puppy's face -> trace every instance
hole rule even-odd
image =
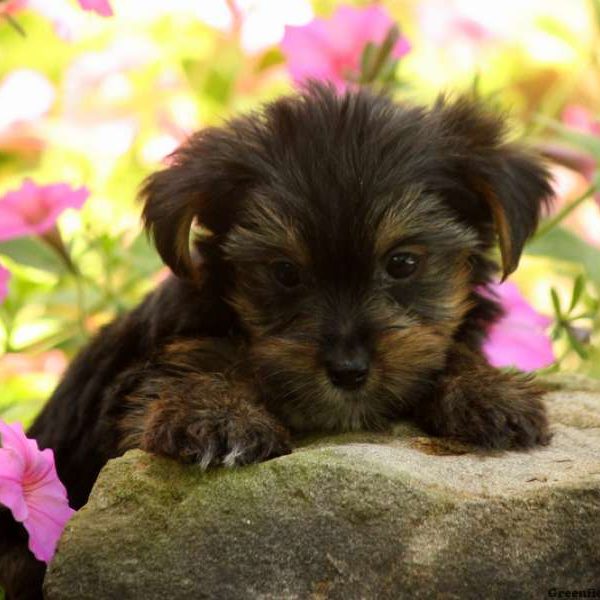
[[[369,189],[345,177],[339,189],[329,188],[325,194],[318,181],[293,194],[284,184],[255,190],[248,198],[224,245],[226,259],[234,268],[234,283],[229,298],[250,337],[252,359],[273,411],[281,415],[286,423],[295,429],[353,429],[380,426],[406,406],[410,394],[416,392],[432,371],[441,368],[453,335],[471,305],[469,258],[478,246],[476,233],[456,220],[440,199],[416,186]]]
[[[535,227],[542,199],[548,195],[545,171],[518,148],[503,143],[501,123],[477,106],[464,101],[427,110],[395,106],[388,99],[355,93],[339,98],[328,88],[314,87],[301,97],[284,99],[268,106],[263,114],[235,120],[225,128],[201,133],[177,153],[172,168],[152,177],[145,188],[147,220],[163,258],[180,275],[190,271],[186,236],[194,216],[214,234],[199,247],[211,248],[205,267],[228,279],[222,296],[235,310],[249,341],[250,359],[271,410],[296,430],[377,428],[405,409],[443,367],[447,351],[478,299],[475,287],[486,282],[490,272],[483,256],[498,234],[505,274],[515,267],[524,241]]]

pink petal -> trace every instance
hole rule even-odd
[[[384,8],[379,5],[372,5],[361,9],[350,6],[343,6],[339,7],[330,23],[330,32],[343,30],[347,32],[345,45],[348,51],[354,52],[359,59],[366,44],[370,42],[381,45],[390,29],[396,24]],[[410,49],[410,44],[404,37],[400,37],[392,52],[393,58],[399,58],[405,55]],[[348,39],[352,35],[352,40]]]
[[[51,461],[48,465],[43,465],[46,469],[40,480],[35,481],[33,477],[41,473],[31,473],[32,480],[26,487],[26,499],[29,510],[29,516],[23,523],[30,536],[29,548],[39,560],[49,562],[53,556],[64,527],[75,511],[68,506],[66,491],[59,479],[55,469],[51,450],[44,450]]]
[[[493,32],[480,23],[467,17],[457,16],[454,21],[454,29],[457,34],[478,43],[494,39],[495,35]]]
[[[6,13],[11,14],[23,9],[26,8],[27,0],[6,0],[4,3],[0,4],[0,14]]]
[[[506,283],[494,286],[494,290],[501,300],[504,309],[508,312],[511,322],[521,322],[524,324],[528,324],[542,328],[547,327],[552,321],[552,319],[537,312],[526,300],[521,294],[517,286],[511,282],[504,282]]]
[[[484,346],[484,351],[489,361],[493,366],[500,367],[512,366],[525,371],[539,369],[551,365],[554,361],[554,355],[550,338],[542,331],[532,330],[523,325],[517,326],[502,321],[497,325],[493,327]]]
[[[575,105],[568,105],[564,110],[562,114],[562,119],[565,124],[572,128],[580,131],[584,133],[591,133],[596,135],[600,135],[600,121],[584,106],[573,104]]]
[[[0,264],[0,301],[1,303],[8,294],[8,283],[10,279],[10,272]]]
[[[22,456],[25,463],[28,452],[26,441],[26,437],[24,433],[23,426],[19,423],[13,423],[12,425],[0,420],[0,444],[4,450],[12,450],[18,455]]]
[[[29,548],[38,560],[48,563],[54,555],[59,540],[66,524],[75,511],[64,505],[58,506],[34,504],[30,509],[28,518],[22,522],[29,535]]]
[[[394,23],[385,10],[379,6],[372,6],[360,9],[349,6],[340,6],[330,19],[315,19],[303,26],[287,26],[281,46],[282,50],[286,56],[289,71],[295,81],[300,83],[310,78],[330,81],[340,90],[344,88],[351,75],[358,75],[361,55],[367,43],[372,42],[376,44],[381,43]],[[404,55],[411,49],[408,41],[402,36],[396,44],[392,53],[396,59]]]
[[[22,460],[25,470],[29,469],[34,464],[38,461],[40,452],[36,441],[26,437],[22,425],[19,423],[8,424],[0,420],[0,439],[2,442],[2,448],[12,451]]]
[[[24,479],[24,487],[28,502],[36,501],[41,498],[54,498],[66,502],[66,489],[58,477],[55,466],[54,459],[54,455],[52,449],[45,449],[37,454],[35,463],[28,465]]]
[[[18,521],[23,521],[28,515],[28,508],[25,502],[22,480],[24,469],[24,463],[14,451],[3,448],[0,448],[0,503],[10,509],[14,517]]]
[[[79,3],[82,9],[95,12],[100,15],[106,17],[113,16],[113,11],[111,6],[108,0],[79,0]]]
[[[3,241],[25,236],[34,233],[32,229],[24,220],[21,216],[9,210],[9,207],[5,207],[0,204],[0,241]]]
[[[26,437],[20,424],[9,425],[0,420],[0,433],[2,444],[0,451],[0,501],[12,510],[15,519],[22,522],[29,534],[29,548],[39,560],[50,562],[65,524],[75,512],[68,506],[66,491],[59,479],[55,468],[53,451],[49,449],[40,451],[37,442]]]
[[[328,39],[328,35],[323,22],[316,18],[309,26],[286,26],[283,40],[281,44],[282,51],[288,58],[288,68],[292,77],[297,84],[310,79],[332,82],[338,90],[343,89],[345,83],[334,61],[335,56]]]
[[[545,331],[553,320],[537,312],[524,298],[515,284],[508,282],[504,283],[491,285],[488,289],[497,295],[505,311],[505,316],[492,327],[484,344],[483,350],[491,364],[498,367],[511,366],[524,370],[533,370],[548,366],[554,362],[554,355],[550,338]],[[485,295],[491,295],[488,290],[484,289],[479,291]]]
[[[89,195],[87,188],[72,189],[68,184],[62,183],[40,186],[29,179],[25,179],[19,189],[7,192],[0,200],[0,241],[11,239],[28,235],[40,235],[50,230],[55,224],[57,219],[64,210],[68,208],[80,209]]]
[[[462,8],[447,0],[429,0],[418,3],[417,9],[419,28],[424,35],[428,42],[441,46],[447,46],[458,43],[462,45],[467,44],[476,49],[484,43],[503,37],[498,26],[494,27],[493,18],[486,19],[487,23],[483,22],[483,15]]]

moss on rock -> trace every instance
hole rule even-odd
[[[568,384],[556,385],[547,398],[555,436],[550,446],[529,452],[483,453],[462,445],[426,437],[411,424],[400,424],[390,433],[313,437],[288,456],[245,468],[207,472],[135,451],[110,462],[101,473],[88,504],[69,523],[47,577],[44,589],[49,600],[116,598],[264,598],[471,598],[544,597],[550,588],[585,589],[598,585],[600,560],[600,393],[580,379],[571,391]]]

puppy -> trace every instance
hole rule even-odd
[[[76,359],[29,433],[44,447],[54,448],[58,470],[75,509],[84,504],[99,471],[108,459],[134,447],[207,467],[245,465],[290,452],[290,433],[384,428],[400,417],[411,417],[429,434],[456,438],[488,449],[525,448],[548,443],[549,433],[540,390],[528,377],[491,368],[481,352],[482,340],[502,310],[486,288],[499,270],[489,253],[498,242],[504,278],[516,268],[524,243],[536,227],[541,210],[551,193],[546,170],[524,147],[506,141],[504,121],[471,99],[440,100],[430,109],[394,104],[389,98],[362,91],[337,95],[330,87],[312,84],[299,94],[269,103],[264,110],[197,133],[175,152],[168,168],[151,176],[143,186],[144,222],[161,256],[175,274],[131,312],[106,327]],[[12,581],[18,581],[24,570],[13,561],[10,568]]]

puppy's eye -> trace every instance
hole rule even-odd
[[[301,282],[301,277],[299,268],[293,263],[285,261],[277,261],[272,264],[272,270],[274,278],[284,287],[290,289],[297,287]]]
[[[395,279],[404,279],[415,273],[421,262],[421,256],[414,253],[406,252],[398,252],[391,255],[387,260],[386,267],[386,271],[389,276]]]

